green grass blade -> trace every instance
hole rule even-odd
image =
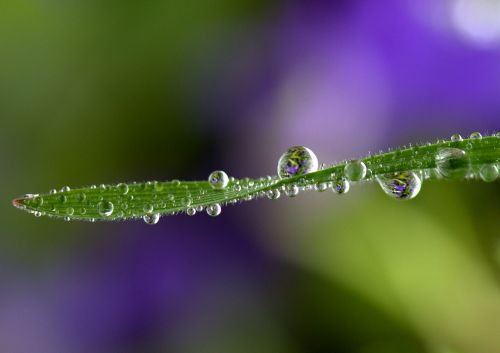
[[[184,212],[193,213],[214,204],[226,205],[265,196],[272,190],[284,190],[288,187],[295,186],[302,190],[309,190],[322,183],[330,183],[344,176],[345,161],[311,173],[284,179],[270,177],[255,179],[231,179],[227,187],[223,189],[215,189],[206,181],[170,181],[166,182],[126,183],[86,187],[43,194],[28,194],[23,197],[13,200],[13,205],[38,216],[60,217],[69,220],[122,220],[139,218],[153,214],[168,215]],[[497,165],[500,161],[500,135],[496,135],[459,141],[440,141],[412,147],[404,147],[396,150],[359,159],[368,167],[368,175],[361,182],[371,181],[380,176],[408,171],[418,172],[425,179],[441,178],[436,171],[436,155],[441,148],[456,148],[465,151],[470,161],[471,176],[478,177],[480,168],[486,165]]]

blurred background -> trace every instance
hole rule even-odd
[[[222,169],[234,177],[258,177],[275,173],[278,156],[291,145],[304,145],[315,151],[321,162],[330,163],[409,143],[418,143],[476,131],[485,134],[500,130],[500,0],[343,0],[333,1],[195,0],[101,1],[18,0],[0,2],[0,351],[5,353],[224,352],[500,353],[500,182],[426,182],[416,200],[402,203],[388,198],[375,184],[352,188],[348,194],[338,198],[332,192],[300,194],[296,199],[260,200],[226,208],[215,220],[206,215],[165,217],[155,227],[138,222],[89,224],[33,217],[10,206],[11,199],[22,194],[44,192],[52,188],[127,181],[182,179],[205,179],[212,170]]]

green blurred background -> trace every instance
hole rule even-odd
[[[10,201],[21,194],[58,188],[125,181],[184,179],[205,179],[212,170],[223,169],[235,177],[258,177],[275,173],[278,156],[291,145],[304,145],[314,150],[322,162],[328,163],[405,144],[431,141],[458,133],[492,133],[500,128],[500,3],[496,0],[432,0],[254,1],[247,0],[109,1],[18,0],[0,3],[0,196],[0,352],[222,352],[500,353],[500,182],[426,182],[416,200],[400,203],[385,196],[376,184],[356,187],[340,198],[330,192],[301,194],[296,199],[260,200],[226,208],[215,220],[206,215],[166,217],[153,227],[137,222],[87,224],[33,217],[12,207]]]

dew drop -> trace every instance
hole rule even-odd
[[[210,216],[214,217],[220,215],[221,211],[221,207],[220,204],[216,203],[206,207],[206,213]]]
[[[57,190],[55,189],[51,189],[49,192],[49,194],[56,194],[57,192]]]
[[[220,170],[214,171],[209,175],[208,180],[213,189],[221,189],[225,188],[228,184],[229,182],[229,178],[227,174],[223,171]]]
[[[455,148],[443,148],[438,150],[435,159],[436,167],[438,172],[442,177],[451,179],[458,178],[462,178],[466,176],[469,171],[470,167],[470,161],[466,152],[463,150]]]
[[[147,213],[152,213],[154,208],[152,204],[145,204],[143,207],[143,211]]]
[[[285,194],[289,197],[294,197],[298,195],[299,193],[299,189],[297,185],[289,185],[285,187]]]
[[[36,211],[32,214],[36,217],[41,217],[42,216],[42,212],[38,211]]]
[[[65,186],[63,187],[62,187],[60,191],[63,192],[67,192],[71,190],[69,186]]]
[[[482,138],[482,134],[478,132],[474,132],[470,134],[469,138],[472,139],[480,139]]]
[[[160,218],[160,214],[158,213],[154,213],[156,214],[151,214],[145,215],[142,217],[144,222],[147,224],[152,225],[154,225],[158,223]]]
[[[67,215],[73,215],[74,213],[74,209],[72,207],[68,207],[65,212]]]
[[[62,219],[65,219],[63,220],[67,222],[71,221],[71,217],[67,216],[66,216]]]
[[[302,175],[309,173],[314,172],[318,170],[318,160],[314,152],[307,148],[303,146],[295,146],[288,149],[279,159],[277,169],[278,175],[281,179],[286,178]]]
[[[332,187],[332,189],[335,193],[340,194],[344,194],[348,192],[350,188],[350,184],[345,178],[341,178],[333,182]]]
[[[344,169],[344,173],[347,179],[351,181],[357,181],[361,180],[365,177],[367,172],[367,168],[364,162],[357,160],[353,160],[355,161],[351,161],[345,165]]]
[[[201,205],[200,205],[196,207],[196,211],[198,212],[202,212],[204,209],[205,208]]]
[[[129,188],[127,184],[123,183],[119,183],[117,186],[118,191],[123,195],[125,195],[129,192]]]
[[[415,172],[409,171],[404,172],[379,176],[378,175],[377,180],[383,191],[388,195],[394,198],[399,199],[407,200],[412,199],[419,193],[421,188],[422,182],[419,176]]]
[[[60,194],[58,197],[59,202],[64,203],[68,202],[67,201],[67,196],[63,194]]]
[[[459,134],[453,134],[450,139],[451,141],[456,142],[463,141],[463,139],[461,135]]]
[[[277,189],[271,189],[273,190],[268,190],[266,193],[267,197],[272,200],[278,199],[281,195],[280,191]]]
[[[193,207],[189,207],[188,209],[187,207],[186,214],[190,216],[194,216],[196,213],[197,212],[195,208]]]
[[[83,202],[85,201],[87,197],[85,193],[79,193],[77,197],[77,199],[79,202]]]
[[[113,213],[114,207],[113,203],[109,201],[101,200],[97,205],[97,210],[100,216],[109,216]]]
[[[315,190],[319,192],[324,192],[328,187],[328,183],[326,182],[320,182],[315,185]]]
[[[499,171],[498,167],[494,164],[487,164],[482,166],[479,172],[479,174],[482,180],[486,182],[491,182],[495,181],[498,177],[499,175]]]

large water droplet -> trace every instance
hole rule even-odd
[[[462,178],[466,176],[469,171],[470,167],[470,161],[467,153],[463,150],[455,148],[443,148],[438,150],[435,158],[436,166],[438,172],[442,177],[451,179],[456,178]]]
[[[70,187],[69,186],[65,186],[61,188],[61,192],[66,192],[70,191]]]
[[[277,171],[280,178],[287,178],[314,172],[318,170],[318,160],[314,152],[307,148],[303,146],[295,146],[288,149],[280,158],[278,162]]]
[[[469,139],[480,139],[482,138],[482,134],[478,132],[474,132],[472,133],[471,133],[469,137],[471,138]]]
[[[187,207],[186,214],[190,216],[194,216],[196,213],[197,212],[195,208],[193,207],[189,207],[188,209]]]
[[[421,188],[422,182],[419,176],[414,172],[411,171],[401,172],[402,173],[389,174],[377,177],[377,180],[383,191],[388,195],[397,199],[403,199],[408,200],[413,198],[419,193]]]
[[[142,217],[145,223],[150,225],[154,225],[157,224],[160,218],[160,215],[157,213],[153,214],[144,215],[143,217]]]
[[[451,137],[451,141],[456,142],[458,142],[463,140],[462,136],[459,134],[453,134]]]
[[[221,207],[220,204],[216,203],[211,205],[210,205],[206,207],[206,210],[207,214],[213,217],[220,215],[221,211]]]
[[[351,161],[345,165],[344,169],[344,173],[347,179],[351,181],[357,181],[361,180],[365,177],[367,172],[367,168],[364,162],[357,160],[353,160],[355,161]]]
[[[229,178],[227,174],[223,171],[219,170],[215,171],[214,171],[209,175],[208,180],[211,186],[215,189],[221,189],[225,188],[228,184],[229,182]]]
[[[97,205],[97,210],[100,216],[109,216],[113,213],[114,207],[113,203],[109,201],[101,200]]]
[[[491,182],[495,181],[498,177],[499,176],[499,172],[498,167],[494,164],[487,164],[482,166],[479,172],[479,174],[482,180],[486,182]]]
[[[314,187],[316,191],[320,192],[324,192],[328,187],[328,183],[326,182],[320,182],[318,183],[317,183]]]

